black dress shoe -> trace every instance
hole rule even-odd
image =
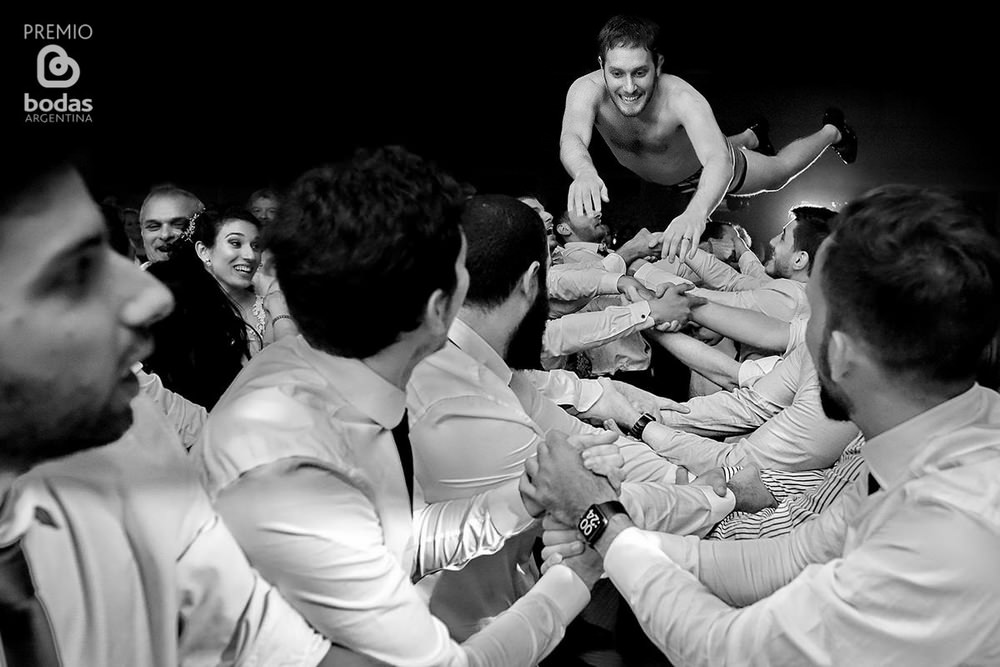
[[[832,107],[826,110],[822,121],[824,125],[829,124],[835,126],[841,134],[841,141],[831,145],[845,163],[848,164],[855,162],[857,155],[857,148],[858,142],[856,133],[845,121],[843,112],[838,108]]]
[[[764,116],[758,116],[748,127],[755,135],[758,141],[758,145],[755,151],[764,155],[772,156],[777,155],[769,136],[769,122]]]

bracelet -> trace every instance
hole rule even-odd
[[[641,441],[643,433],[647,425],[656,419],[648,413],[642,413],[633,426],[629,430],[629,435],[636,439]]]
[[[294,320],[291,315],[287,314],[282,314],[272,318],[272,328],[280,319],[287,319],[294,322]]]

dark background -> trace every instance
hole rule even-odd
[[[57,18],[25,15],[4,20],[1,131],[37,142],[40,150],[55,141],[88,143],[98,175],[95,195],[113,194],[137,204],[153,182],[171,181],[190,188],[207,201],[240,200],[257,187],[286,184],[304,169],[349,155],[358,146],[398,143],[437,162],[481,191],[538,191],[554,213],[563,207],[569,181],[558,160],[558,137],[566,89],[575,78],[596,68],[595,36],[606,18],[619,11],[636,11],[657,19],[664,28],[665,70],[689,80],[708,98],[724,131],[739,132],[756,112],[769,117],[776,147],[818,129],[824,108],[839,104],[861,139],[858,163],[846,167],[831,150],[783,191],[759,195],[729,217],[747,225],[758,247],[785,222],[787,209],[800,202],[840,203],[877,184],[897,182],[943,185],[963,192],[995,219],[1000,195],[999,141],[994,122],[998,66],[991,20],[953,8],[890,14],[883,7],[810,6],[781,12],[750,5],[729,9],[717,4],[681,8],[622,6],[586,11],[578,5],[466,6],[449,11],[425,5],[405,10],[380,4],[349,11],[332,4],[327,16],[277,5],[212,16],[174,7],[157,9],[159,16],[118,13],[113,20],[82,11]],[[42,89],[35,80],[35,56],[46,41],[24,40],[23,23],[89,23],[92,39],[58,41],[81,66],[81,81],[66,91]],[[92,124],[32,125],[24,123],[23,98],[23,94],[93,98]],[[596,132],[591,151],[616,203],[630,196],[636,183],[615,163]]]

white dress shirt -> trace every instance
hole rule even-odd
[[[93,666],[262,665],[316,665],[329,649],[329,642],[312,630],[281,596],[250,567],[235,540],[215,513],[175,432],[158,407],[142,393],[132,401],[134,425],[115,443],[37,466],[17,480],[0,508],[0,547],[21,538],[39,598],[45,607],[64,664]]]
[[[632,527],[619,535],[605,556],[606,571],[631,605],[647,634],[675,664],[696,665],[993,665],[1000,664],[1000,510],[1000,395],[977,385],[962,394],[868,441],[861,453],[882,489],[869,496],[865,474],[824,513],[781,538],[724,543],[648,533]]]
[[[624,271],[609,271],[603,266],[594,266],[586,264],[559,264],[548,267],[546,282],[551,311],[558,316],[578,310],[593,298],[600,295],[610,295],[619,294],[618,281],[624,275]]]
[[[512,371],[497,352],[470,327],[457,318],[450,329],[448,345],[418,364],[407,387],[407,403],[411,424],[415,473],[426,500],[432,502],[461,498],[519,480],[526,459],[535,455],[538,444],[551,428],[568,434],[601,432],[565,412],[536,389],[529,374]],[[642,525],[681,534],[706,532],[733,508],[734,497],[720,498],[707,487],[674,485],[677,468],[652,452],[647,445],[628,438],[621,438],[618,443],[625,460],[621,500]],[[509,541],[497,555],[472,560],[462,571],[441,573],[437,580],[422,585],[433,590],[431,606],[440,613],[455,636],[465,636],[518,599],[536,579],[529,554],[537,531]]]
[[[584,607],[590,595],[580,580],[565,566],[548,572],[527,596],[462,645],[454,643],[410,580],[445,567],[459,568],[475,556],[497,552],[508,538],[534,523],[522,503],[515,478],[484,493],[426,505],[418,482],[413,513],[392,431],[404,415],[405,394],[358,360],[333,356],[311,348],[300,335],[273,343],[255,357],[212,411],[200,445],[208,487],[220,511],[252,562],[321,633],[341,644],[394,665],[518,665],[535,663],[558,643],[566,624]]]
[[[711,468],[755,463],[762,468],[797,471],[828,468],[839,458],[850,441],[858,435],[858,428],[851,422],[840,422],[827,419],[821,405],[819,380],[804,341],[805,318],[798,318],[789,325],[789,347],[784,358],[752,385],[693,398],[684,403],[691,411],[687,413],[661,411],[662,420],[669,428],[656,424],[649,424],[643,438],[661,454],[699,474]],[[751,431],[749,435],[734,442],[718,441],[710,438],[740,435]]]
[[[575,327],[568,332],[545,332],[543,367],[548,369],[564,367],[564,360],[559,360],[558,355],[565,355],[570,347],[583,351],[590,359],[592,376],[609,375],[622,371],[643,371],[648,369],[651,361],[651,350],[649,344],[638,331],[655,325],[647,304],[630,304],[623,295],[610,296],[599,296],[590,300],[581,313],[599,313],[607,308],[618,308],[613,318],[594,318],[589,322]],[[624,271],[624,260],[616,254],[612,253],[603,258],[599,252],[599,244],[583,242],[568,242],[563,247],[563,265],[602,266],[609,270],[611,265]],[[578,339],[582,341],[587,341],[586,345],[576,343]],[[601,340],[609,341],[598,345]]]

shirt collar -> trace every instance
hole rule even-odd
[[[403,418],[406,399],[405,392],[396,387],[380,376],[359,360],[332,355],[311,347],[303,338],[298,337],[300,344],[309,348],[305,355],[312,361],[317,372],[343,396],[344,400],[384,428],[391,429],[397,426]]]
[[[982,411],[983,404],[982,387],[975,385],[967,391],[910,419],[867,441],[862,450],[863,458],[867,461],[870,471],[882,488],[892,488],[905,480],[908,472],[923,469],[930,463],[951,453],[948,440],[938,440],[935,436],[954,432],[975,419]]]
[[[469,356],[490,370],[509,386],[513,373],[501,356],[477,333],[465,323],[456,317],[449,331],[449,340]]]
[[[597,254],[609,252],[605,243],[600,243],[577,241],[565,243],[564,247],[566,251],[583,250]]]

